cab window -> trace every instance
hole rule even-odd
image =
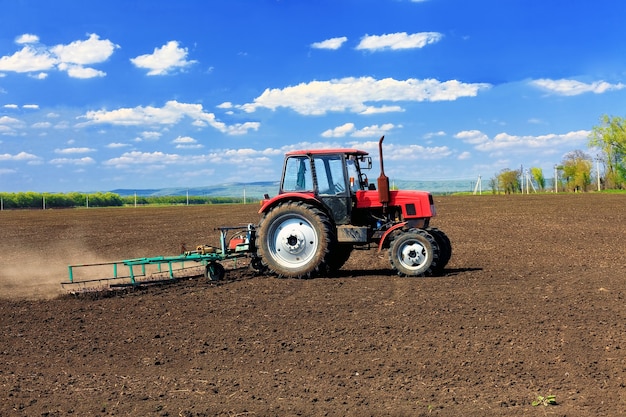
[[[322,195],[332,195],[345,194],[346,188],[344,174],[343,159],[339,156],[323,156],[314,158],[316,176],[317,178],[319,194]]]
[[[291,157],[287,159],[285,166],[285,173],[284,171],[282,191],[293,192],[314,191],[312,176],[310,166],[310,160],[305,156],[300,156],[296,157]]]

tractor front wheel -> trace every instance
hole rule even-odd
[[[401,276],[414,276],[433,275],[437,269],[437,265],[439,254],[439,249],[436,241],[434,237],[422,229],[411,229],[407,231],[398,233],[391,242],[389,250],[389,257],[392,268]]]
[[[330,257],[331,239],[335,235],[331,233],[332,227],[329,219],[323,212],[315,207],[305,203],[292,201],[280,204],[269,211],[260,222],[256,243],[263,262],[270,270],[280,276],[301,278],[309,277],[319,271],[323,271],[327,269]]]
[[[433,227],[431,227],[426,229],[427,232],[434,237],[436,241],[439,248],[439,257],[437,265],[437,270],[433,271],[439,276],[451,258],[452,254],[452,248],[450,240],[446,234],[442,231]]]

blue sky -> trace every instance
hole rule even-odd
[[[354,147],[370,151],[377,162],[377,140],[385,134],[385,171],[390,178],[407,180],[488,179],[504,168],[542,167],[547,178],[568,151],[587,148],[587,136],[602,114],[625,116],[626,95],[626,2],[619,0],[376,0],[152,0],[148,1],[0,0],[0,191],[105,191],[120,188],[194,187],[221,183],[278,180],[284,152],[309,147]],[[378,176],[377,163],[369,178]]]

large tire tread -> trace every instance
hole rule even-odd
[[[449,238],[444,232],[437,228],[433,227],[430,227],[425,230],[434,237],[437,242],[439,249],[439,258],[435,272],[435,274],[440,275],[442,274],[443,270],[448,263],[451,258],[452,254],[452,246]]]
[[[432,276],[437,272],[440,254],[440,249],[434,236],[422,229],[413,228],[406,231],[395,234],[390,242],[389,253],[390,264],[399,276],[411,277]],[[418,268],[414,269],[408,268],[402,261],[398,255],[399,251],[405,243],[408,243],[412,241],[419,244],[426,252],[426,258],[425,263]]]
[[[300,278],[309,278],[327,273],[329,269],[331,249],[334,245],[334,239],[333,228],[328,216],[319,209],[309,204],[298,201],[290,201],[279,204],[264,215],[260,222],[258,236],[256,241],[257,251],[261,256],[262,263],[271,272],[281,277]],[[299,217],[311,224],[318,234],[318,246],[314,257],[306,265],[291,267],[282,262],[272,255],[270,242],[271,236],[269,234],[274,226],[273,222],[278,221],[287,216]]]

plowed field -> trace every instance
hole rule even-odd
[[[217,244],[216,226],[258,222],[257,205],[188,207],[14,211],[0,211],[0,416],[422,416],[432,415],[451,416],[614,416],[626,414],[626,195],[580,194],[575,195],[436,197],[438,215],[431,224],[448,233],[454,252],[442,278],[402,278],[392,275],[386,255],[372,250],[355,251],[337,277],[302,280],[255,276],[246,269],[233,270],[218,284],[199,278],[107,296],[62,296],[60,282],[67,280],[67,265],[147,256],[179,254],[181,245]],[[533,400],[555,394],[557,405],[532,406]]]

